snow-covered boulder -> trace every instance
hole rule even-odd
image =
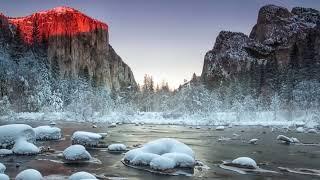
[[[8,176],[5,174],[0,174],[0,180],[10,180],[9,176]]]
[[[299,133],[301,133],[305,132],[304,128],[303,127],[299,127],[295,130]]]
[[[153,169],[158,170],[162,170],[171,169],[177,167],[184,167],[193,168],[195,164],[195,154],[190,147],[174,139],[166,138],[162,138],[164,139],[160,139],[147,143],[143,147],[135,149],[129,151],[125,154],[124,161],[130,164],[137,165],[149,165]]]
[[[29,142],[33,142],[36,140],[35,135],[35,133],[32,127],[28,125],[24,124],[9,124],[11,125],[6,125],[0,126],[0,146],[3,146],[5,143],[5,146],[10,146],[14,145],[16,140],[20,138],[24,138],[25,140]]]
[[[97,133],[102,136],[102,138],[103,140],[106,136],[107,138],[108,133]]]
[[[310,129],[306,132],[316,134],[317,132],[317,130],[315,129]]]
[[[84,146],[80,145],[73,145],[71,146],[70,146],[63,151],[63,155],[66,160],[75,161],[81,161],[90,160],[91,158],[91,156],[89,152],[87,151],[86,150]]]
[[[34,129],[37,141],[38,140],[57,140],[61,138],[61,129],[56,127],[46,126],[41,126],[34,128]]]
[[[5,172],[6,168],[6,166],[4,164],[0,163],[0,174],[3,174]]]
[[[226,128],[223,126],[217,126],[216,129],[218,131],[222,131]]]
[[[0,156],[6,156],[14,154],[13,153],[13,151],[8,149],[0,149]]]
[[[14,154],[23,155],[32,155],[37,154],[41,151],[40,150],[38,147],[31,143],[27,141],[23,138],[19,138],[21,139],[18,139],[14,145],[12,150]]]
[[[292,139],[288,137],[283,135],[279,135],[278,137],[277,135],[277,140],[279,140],[288,144],[293,143],[293,140]]]
[[[55,126],[57,124],[53,121],[52,121],[48,124],[51,126]]]
[[[100,134],[96,133],[81,131],[75,131],[71,139],[72,140],[72,144],[79,144],[85,146],[97,146],[102,138],[102,136]]]
[[[117,127],[117,124],[116,123],[112,123],[107,127],[112,128]]]
[[[89,173],[82,171],[80,172],[78,172],[71,175],[68,179],[71,180],[86,180],[95,179],[97,178],[93,175]]]
[[[238,165],[249,168],[256,168],[258,167],[256,162],[252,159],[248,157],[241,157],[234,159],[232,162],[232,164]]]
[[[291,137],[292,142],[295,143],[300,143],[300,142],[297,138]]]
[[[108,150],[111,151],[124,151],[128,148],[123,144],[112,144],[108,146]]]
[[[254,139],[249,140],[249,144],[257,144],[258,139],[254,138]]]
[[[15,179],[18,180],[43,180],[43,178],[40,172],[34,169],[29,169],[25,170],[21,172],[17,175]]]

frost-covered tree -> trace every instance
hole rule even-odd
[[[274,121],[277,120],[277,114],[280,109],[281,105],[281,103],[280,96],[276,93],[272,96],[271,100],[270,109],[273,113],[273,119]]]

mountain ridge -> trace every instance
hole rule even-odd
[[[102,30],[108,31],[108,26],[107,24],[90,17],[79,11],[73,8],[61,6],[44,11],[39,11],[27,16],[19,17],[8,17],[9,22],[22,30],[24,40],[28,43],[33,43],[32,34],[36,25],[39,32],[42,37],[47,39],[51,36],[62,35],[60,36],[67,35],[76,35],[82,33],[90,32],[101,29]]]
[[[320,70],[319,54],[320,30],[319,26],[320,18],[320,14],[318,10],[309,8],[295,7],[290,11],[283,7],[272,5],[265,5],[259,11],[257,21],[253,27],[249,36],[242,33],[222,31],[217,37],[213,49],[207,52],[204,59],[204,64],[201,76],[202,81],[211,88],[215,88],[227,87],[231,88],[231,86],[240,87],[245,93],[258,97],[262,95],[269,96],[275,93],[283,94],[293,91],[288,89],[289,87],[296,88],[300,82],[307,80],[320,79],[317,72]],[[290,94],[285,95],[289,99]]]

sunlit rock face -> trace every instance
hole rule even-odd
[[[320,77],[312,75],[320,71],[320,60],[319,56],[320,52],[320,28],[319,30],[320,15],[319,11],[309,8],[301,8],[299,7],[293,8],[291,12],[285,8],[272,5],[268,5],[261,8],[258,15],[257,23],[253,28],[249,36],[241,33],[222,31],[217,38],[213,49],[206,53],[201,78],[204,83],[213,87],[218,87],[236,82],[242,86],[254,88],[258,94],[264,93],[269,94],[278,91],[291,71],[295,72],[294,77],[299,78],[291,81],[316,79]]]
[[[8,18],[9,23],[13,26],[13,29],[21,31],[23,41],[29,46],[34,46],[35,44],[44,42],[47,44],[46,49],[48,62],[58,70],[60,77],[71,78],[83,77],[88,78],[97,85],[102,85],[111,90],[119,90],[128,86],[137,87],[131,70],[114,51],[109,44],[108,35],[108,25],[85,15],[79,11],[68,7],[58,7],[50,10],[38,12],[26,17]]]

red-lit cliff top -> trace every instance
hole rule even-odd
[[[33,31],[34,26],[38,26],[38,34],[39,34],[38,38],[47,38],[51,36],[64,35],[75,35],[80,33],[91,32],[100,29],[108,31],[108,25],[99,21],[89,17],[79,11],[72,8],[66,7],[58,7],[45,11],[38,12],[28,16],[15,18],[10,17],[9,22],[20,28],[23,34],[24,41],[28,43],[32,43],[33,41],[32,37]]]

